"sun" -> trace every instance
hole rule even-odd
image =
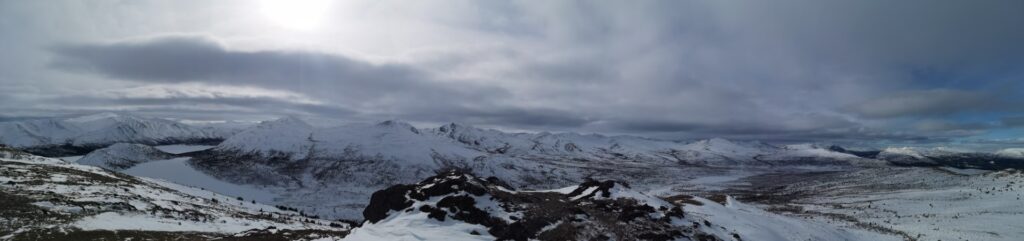
[[[261,0],[261,11],[272,22],[283,27],[296,30],[313,30],[318,28],[323,23],[326,13],[330,6],[330,0]]]

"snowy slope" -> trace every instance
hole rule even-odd
[[[1020,240],[1024,235],[1024,203],[1021,190],[1024,190],[1024,174],[1019,171],[969,171],[947,168],[876,168],[830,176],[788,185],[783,195],[796,195],[796,199],[787,205],[799,206],[799,214],[854,226],[870,227],[876,230],[904,235],[917,240]]]
[[[208,142],[226,138],[218,133],[169,120],[141,117],[124,114],[106,113],[97,114],[70,118],[60,118],[7,122],[0,122],[0,144],[22,148],[26,148],[30,151],[43,154],[54,154],[79,153],[116,143],[166,144],[196,142]]]
[[[301,120],[293,117],[288,117],[275,120],[262,122],[253,127],[244,130],[227,139],[216,147],[215,150],[226,151],[235,151],[245,153],[251,153],[259,155],[270,156],[278,154],[287,154],[293,159],[298,159],[305,158],[308,154],[309,149],[312,144],[310,140],[313,131],[313,127]]]
[[[118,143],[105,148],[95,150],[75,161],[79,164],[96,166],[114,170],[122,170],[133,167],[138,164],[156,160],[168,159],[173,156],[156,148],[140,144]]]
[[[134,177],[105,170],[96,167],[68,163],[58,159],[44,158],[10,149],[2,149],[0,154],[0,193],[4,198],[6,207],[0,214],[0,218],[6,225],[0,228],[0,235],[6,238],[25,239],[53,239],[78,232],[93,230],[133,230],[138,232],[124,234],[127,238],[134,234],[145,235],[165,235],[137,233],[143,231],[164,231],[219,234],[232,234],[252,229],[264,229],[270,227],[298,230],[308,229],[345,234],[345,225],[337,224],[331,227],[332,222],[309,217],[304,217],[297,213],[230,196],[225,196],[208,191],[152,179]],[[44,215],[28,216],[18,215],[19,210],[45,210]]]
[[[841,228],[824,223],[784,216],[768,212],[756,207],[737,201],[731,197],[727,197],[724,204],[717,203],[703,198],[695,197],[696,203],[687,204],[684,210],[695,218],[704,220],[722,227],[722,229],[707,228],[706,231],[720,236],[725,235],[730,235],[734,233],[746,240],[784,241],[789,240],[844,240],[848,241],[859,240],[879,240],[890,240],[894,241],[903,240],[900,236],[878,234],[864,230],[848,228]]]

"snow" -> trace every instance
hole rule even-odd
[[[890,147],[892,148],[888,148],[884,149],[880,155],[889,154],[903,155],[913,157],[918,159],[922,159],[927,158],[921,154],[918,149],[909,147]]]
[[[87,217],[86,217],[74,223],[73,225],[84,230],[135,230],[158,231],[184,231],[201,232],[224,233],[235,233],[257,228],[256,222],[248,220],[226,218],[222,220],[217,220],[213,222],[193,222],[185,220],[169,218],[162,218],[145,215],[129,214],[123,214],[115,212],[107,212]]]
[[[0,143],[16,147],[29,147],[51,145],[61,145],[69,143],[80,146],[89,145],[106,145],[119,142],[140,143],[153,143],[171,141],[183,141],[197,139],[203,139],[224,138],[213,132],[199,128],[168,120],[142,117],[118,113],[102,113],[71,118],[57,118],[21,121],[0,122]]]
[[[823,180],[820,184],[801,188],[818,192],[822,197],[798,201],[804,209],[816,212],[845,215],[862,222],[901,231],[920,240],[1020,240],[1024,235],[1024,223],[1022,194],[1024,175],[1017,172],[992,172],[968,175],[930,168],[900,168],[896,169],[872,169],[851,173],[834,180]],[[850,186],[864,187],[876,183],[883,185],[881,189],[863,188],[851,189]],[[858,180],[855,184],[849,180]]]
[[[80,155],[76,156],[71,156],[59,157],[57,158],[65,161],[71,163],[78,162],[76,161],[83,157],[83,155]]]
[[[1024,159],[1024,148],[1006,148],[1008,149],[1003,149],[996,152],[995,154],[1000,156],[1012,158],[1019,158]]]
[[[123,171],[123,173],[138,176],[160,179],[184,185],[201,187],[221,194],[255,200],[259,202],[271,202],[276,195],[264,190],[251,186],[234,184],[217,179],[197,170],[190,166],[187,161],[190,158],[184,157],[165,160],[153,161],[137,165],[133,167]]]
[[[389,217],[376,223],[366,223],[359,228],[353,229],[351,233],[342,240],[349,241],[376,241],[381,240],[404,241],[440,240],[451,241],[472,241],[495,240],[496,238],[492,236],[487,232],[487,228],[481,225],[475,225],[449,219],[443,222],[427,217],[428,213],[420,212],[404,213],[390,216]],[[470,233],[475,230],[480,235],[474,235]]]
[[[275,152],[279,152],[292,154],[292,159],[300,159],[306,157],[312,144],[310,140],[313,133],[313,127],[301,120],[293,117],[288,117],[272,121],[265,121],[253,127],[244,130],[220,143],[216,148],[220,150],[225,150],[240,151],[246,153],[254,152],[260,154],[269,155]]]
[[[243,201],[206,190],[202,190],[159,180],[118,175],[97,167],[69,163],[58,159],[11,153],[0,149],[0,169],[5,173],[21,173],[16,175],[0,176],[0,180],[17,183],[14,185],[0,185],[0,191],[22,194],[34,199],[33,204],[53,212],[84,214],[90,215],[64,223],[48,224],[40,228],[80,228],[86,230],[131,230],[230,233],[273,226],[290,229],[345,230],[327,226],[330,221],[301,217],[296,213],[253,202],[248,198]],[[165,171],[182,173],[172,165],[162,164],[183,164],[184,158],[143,164],[139,172],[148,173],[160,168]],[[215,180],[196,175],[179,175],[200,182],[211,182]],[[129,205],[135,209],[111,208],[111,204]],[[307,223],[300,220],[312,220],[316,223]],[[98,174],[102,178],[85,173]],[[245,190],[236,187],[230,189]],[[5,164],[9,162],[22,164]]]
[[[744,240],[773,241],[808,240],[868,240],[879,241],[890,240],[895,241],[903,239],[895,236],[884,235],[857,230],[844,229],[818,222],[812,222],[770,213],[752,206],[741,203],[730,197],[724,205],[699,197],[694,199],[704,204],[700,205],[687,204],[684,208],[685,214],[696,216],[722,228],[704,228],[707,232],[715,233],[721,237],[730,237],[732,233],[736,233]]]
[[[325,128],[315,127],[297,118],[284,118],[265,122],[240,132],[212,149],[218,160],[238,161],[239,169],[217,168],[213,176],[228,178],[254,176],[252,183],[267,184],[266,190],[278,194],[275,203],[292,206],[332,218],[360,219],[361,211],[372,192],[395,184],[419,182],[441,167],[466,167],[481,175],[497,177],[514,187],[532,189],[551,189],[580,183],[585,178],[596,174],[595,178],[610,179],[651,186],[684,184],[695,176],[721,175],[721,170],[704,171],[690,164],[731,167],[741,166],[753,168],[775,166],[796,167],[788,161],[794,159],[806,161],[798,164],[813,166],[816,162],[854,166],[862,164],[863,159],[811,145],[783,148],[755,142],[735,142],[723,139],[713,139],[689,143],[625,136],[606,136],[594,134],[562,133],[508,133],[460,124],[449,124],[436,128],[420,129],[399,121],[386,121],[374,124],[350,124]],[[292,164],[295,170],[307,170],[303,173],[290,173],[280,167]],[[771,156],[768,161],[756,158]]]

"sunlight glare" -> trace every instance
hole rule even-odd
[[[330,4],[330,0],[263,0],[261,6],[262,13],[274,23],[286,28],[297,30],[313,30],[319,27],[323,22]]]

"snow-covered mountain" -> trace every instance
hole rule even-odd
[[[0,144],[21,148],[30,152],[50,156],[82,154],[91,150],[116,143],[136,143],[153,145],[164,144],[216,142],[225,138],[224,132],[217,132],[184,124],[169,120],[113,113],[102,113],[71,118],[57,118],[33,120],[6,122],[0,122]]]
[[[362,226],[354,229],[344,240],[724,240],[895,240],[895,238],[848,230],[772,214],[725,197],[717,202],[702,198],[685,195],[662,198],[636,191],[619,182],[590,180],[575,186],[547,191],[517,191],[495,178],[482,179],[459,171],[447,171],[412,185],[397,185],[374,193],[364,213],[365,221]]]
[[[298,160],[312,157],[327,158],[357,154],[367,156],[381,155],[386,159],[391,159],[410,164],[428,164],[438,155],[468,159],[497,156],[528,159],[571,159],[585,161],[607,161],[614,160],[640,162],[730,166],[741,165],[787,165],[786,161],[797,157],[847,161],[861,159],[855,156],[830,150],[812,145],[797,145],[780,147],[762,143],[740,143],[718,138],[687,143],[649,139],[629,136],[606,136],[595,134],[586,135],[574,133],[511,133],[475,128],[471,126],[454,123],[431,129],[418,129],[404,122],[387,121],[376,124],[354,124],[330,128],[315,128],[296,118],[284,118],[278,120],[265,122],[244,131],[220,144],[214,151],[233,152],[265,156],[287,155],[289,160]]]
[[[572,133],[510,133],[476,128],[460,124],[449,124],[437,128],[419,129],[405,122],[387,121],[375,124],[356,124],[327,128],[315,128],[296,118],[285,118],[264,122],[235,135],[210,150],[192,154],[191,165],[213,176],[236,183],[280,188],[283,196],[280,201],[300,206],[305,203],[345,218],[358,219],[358,213],[373,190],[400,183],[411,183],[433,175],[436,170],[453,168],[469,170],[482,175],[497,177],[516,187],[553,188],[577,183],[587,177],[599,177],[647,182],[641,180],[678,181],[678,172],[693,167],[750,167],[815,166],[844,167],[881,164],[879,162],[829,150],[812,145],[781,147],[760,143],[743,143],[717,139],[686,143],[625,136],[588,135]],[[330,204],[307,200],[322,200],[328,193],[335,193],[345,198],[333,198]]]
[[[993,153],[986,153],[954,148],[944,147],[921,148],[917,147],[895,147],[893,148],[887,148],[878,153],[876,158],[887,161],[893,164],[909,166],[946,166],[960,168],[967,168],[993,170],[999,170],[1007,168],[1024,168],[1024,156],[1014,154],[1020,154],[1019,149],[1007,149]]]
[[[286,207],[274,207],[235,197],[225,196],[205,190],[152,179],[135,177],[90,166],[68,163],[61,160],[36,156],[8,148],[0,147],[0,201],[3,205],[0,211],[0,239],[11,240],[209,240],[228,237],[244,240],[310,240],[309,235],[314,234],[318,237],[345,236],[349,225],[303,215]],[[259,235],[262,239],[243,239],[243,237]]]
[[[1003,157],[1024,159],[1024,148],[1006,148],[1008,149],[1003,149],[996,152],[995,154]]]
[[[150,146],[139,144],[117,143],[105,148],[94,150],[76,161],[79,164],[96,166],[114,170],[122,170],[130,168],[137,164],[155,160],[171,159],[174,155],[164,152],[156,148]]]

